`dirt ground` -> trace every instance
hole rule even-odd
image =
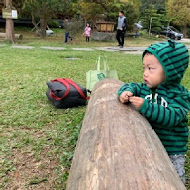
[[[31,146],[25,145],[22,144],[23,139],[19,139],[27,134],[36,141],[42,138],[47,139],[46,134],[41,131],[27,129],[11,128],[5,128],[3,133],[9,140],[11,132],[13,134],[15,130],[19,132],[20,136],[15,137],[17,142],[21,147],[9,144],[12,148],[12,152],[7,159],[14,165],[14,169],[8,172],[7,175],[8,181],[5,187],[3,187],[3,190],[50,190],[54,189],[56,180],[57,178],[56,169],[58,165],[58,160],[55,155],[57,154],[53,151],[48,144],[43,146],[42,150],[37,153],[33,150]]]
[[[14,160],[15,166],[15,171],[9,173],[9,179],[10,183],[8,185],[5,189],[10,190],[48,190],[53,189],[54,183],[56,176],[55,169],[57,165],[57,160],[48,159],[48,158],[47,154],[48,150],[44,150],[42,153],[41,158],[39,161],[35,159],[33,154],[32,154],[30,150],[25,149],[20,152],[19,150],[15,150],[12,159]]]

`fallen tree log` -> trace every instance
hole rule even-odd
[[[19,40],[23,39],[23,35],[19,34],[15,34],[15,38],[17,39],[21,39]],[[0,33],[0,38],[6,38],[6,33]]]
[[[112,79],[105,79],[96,85],[90,99],[85,116],[74,155],[67,184],[67,190],[184,190],[186,189],[180,179],[165,150],[157,136],[146,119],[130,106],[127,106],[119,102],[117,96],[117,91],[123,82]]]

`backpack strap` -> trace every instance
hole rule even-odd
[[[62,100],[63,99],[69,94],[70,88],[69,84],[66,79],[62,78],[58,78],[54,80],[51,80],[51,82],[59,82],[63,84],[64,86],[65,84],[66,90],[65,94],[61,97],[56,96],[54,93],[56,91],[52,90],[50,91],[50,95],[53,99],[58,100]]]
[[[75,87],[76,89],[83,99],[89,100],[91,98],[89,97],[88,97],[84,94],[80,88],[75,82],[70,79],[65,79],[68,83]]]
[[[56,91],[52,90],[50,91],[50,95],[53,99],[57,100],[61,100],[63,99],[69,94],[70,88],[69,84],[70,84],[75,87],[75,88],[81,96],[83,99],[89,100],[91,98],[89,97],[88,97],[84,94],[80,88],[75,82],[70,79],[66,78],[58,78],[54,80],[51,80],[51,82],[59,82],[63,84],[64,86],[65,84],[66,90],[65,94],[61,97],[56,96],[54,93]]]

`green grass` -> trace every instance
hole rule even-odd
[[[138,82],[142,81],[142,72],[141,55],[132,55],[119,52],[110,52],[94,51],[90,52],[72,51],[70,47],[87,47],[86,43],[79,39],[73,44],[66,44],[66,51],[53,51],[40,49],[39,46],[43,45],[56,46],[65,46],[61,40],[61,36],[44,40],[40,40],[34,36],[32,39],[30,35],[20,43],[23,45],[32,45],[37,48],[29,50],[14,49],[10,47],[0,47],[1,51],[0,69],[1,73],[0,82],[0,155],[0,189],[12,189],[16,186],[18,175],[22,180],[22,187],[28,189],[32,188],[40,189],[42,184],[46,184],[49,189],[64,189],[71,161],[85,111],[86,107],[82,107],[70,109],[55,109],[48,101],[45,94],[47,89],[46,82],[57,77],[63,77],[72,79],[83,86],[85,86],[85,75],[88,70],[95,69],[95,62],[98,55],[105,54],[108,58],[108,62],[111,69],[117,69],[119,74],[120,80],[127,82]],[[138,42],[133,38],[127,40],[127,43],[142,44],[148,45],[156,40],[152,39],[147,40],[143,39]],[[183,80],[183,84],[190,90],[190,83],[189,81],[190,71],[189,67]],[[113,45],[115,43],[108,43],[104,42],[100,43],[94,42],[90,42],[89,47]],[[188,179],[190,175],[190,153],[188,151],[186,168]],[[65,60],[64,57],[77,57],[81,59],[73,61]],[[30,168],[37,168],[36,172],[31,172]],[[190,188],[190,181],[188,181],[187,188]]]

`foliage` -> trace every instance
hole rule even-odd
[[[79,0],[80,9],[80,13],[83,17],[84,19],[89,20],[93,22],[100,19],[100,21],[103,17],[107,16],[107,9],[112,5],[114,1],[112,0],[105,1],[105,0],[100,1],[98,0]]]
[[[132,30],[133,26],[134,23],[138,21],[139,13],[137,8],[132,4],[128,2],[125,3],[117,2],[113,0],[109,0],[105,1],[106,0],[101,1],[93,0],[92,1],[86,0],[82,0],[80,6],[81,4],[81,10],[82,16],[86,19],[90,20],[94,22],[99,19],[101,20],[112,21],[117,22],[118,14],[119,11],[123,10],[128,21],[128,30]]]
[[[136,22],[138,22],[139,17],[139,13],[133,5],[129,3],[124,3],[120,5],[120,10],[123,10],[125,14],[125,15],[127,18],[128,23],[127,30],[131,31],[133,29],[135,21]],[[116,17],[118,17],[117,15],[119,14],[117,12]]]
[[[48,22],[48,26],[51,28],[58,28],[59,26],[59,22],[56,20],[51,20]]]
[[[167,15],[170,21],[176,25],[179,26],[183,27],[183,32],[185,36],[186,34],[187,25],[190,24],[190,8],[187,7],[187,1],[185,0],[175,1],[177,0],[168,0],[168,2],[166,4],[167,11]]]
[[[160,10],[164,10],[165,8],[165,2],[168,0],[141,0],[141,5],[140,10],[141,8],[141,13],[145,13],[144,12],[147,8],[148,10],[150,6],[153,5],[154,5],[154,7],[159,13]]]
[[[23,7],[25,11],[30,13],[31,15],[34,26],[38,29],[38,27],[36,23],[36,19],[39,19],[40,21],[40,33],[42,38],[45,38],[46,36],[46,31],[47,25],[51,18],[56,14],[61,13],[64,11],[68,12],[70,10],[71,6],[71,0],[32,0],[26,0],[24,1],[24,5]]]
[[[72,36],[73,37],[77,35],[75,34],[77,34],[84,28],[84,24],[83,20],[79,19],[76,19],[74,18],[69,21],[65,21],[65,27],[66,31],[68,31]]]
[[[138,13],[140,12],[141,2],[141,0],[120,0],[120,2],[122,2],[127,3],[127,2],[132,4]]]
[[[18,16],[20,16],[22,12],[22,8],[23,6],[24,0],[19,0],[15,1],[13,0],[12,3],[13,3],[13,7],[15,7],[18,12]]]
[[[162,26],[167,26],[168,24],[168,20],[166,19],[166,15],[165,11],[160,11],[160,13],[155,9],[154,5],[150,5],[144,12],[142,17],[141,18],[143,25],[144,29],[148,29],[149,31],[150,27],[150,22],[152,17],[152,20],[151,31],[155,32],[160,31]]]
[[[82,16],[84,19],[89,20],[93,22],[95,22],[97,20],[101,19],[101,13],[102,15],[104,11],[102,7],[93,2],[91,3],[85,3],[81,1],[79,1],[79,4],[75,4],[75,9],[78,9],[78,14]]]

